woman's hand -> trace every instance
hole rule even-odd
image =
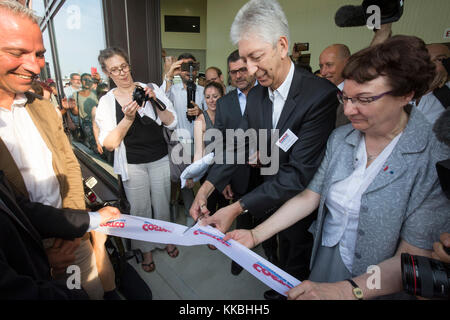
[[[145,87],[147,88],[144,88],[146,95],[150,98],[156,99],[156,95],[153,89],[149,87]]]
[[[318,283],[307,280],[298,285],[287,292],[288,300],[352,300],[356,299],[352,293],[352,288],[350,284],[346,282],[328,283]]]
[[[140,107],[137,103],[136,101],[133,101],[122,107],[122,111],[124,114],[126,119],[130,121],[134,121],[136,114],[137,111]]]

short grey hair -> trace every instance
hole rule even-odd
[[[40,18],[36,15],[32,9],[28,8],[17,1],[13,0],[0,0],[0,10],[4,10],[9,12],[17,16],[18,16],[30,19],[33,22],[39,25],[40,23]]]
[[[290,44],[290,35],[288,21],[278,1],[274,0],[251,0],[242,7],[237,14],[231,27],[230,36],[231,40],[234,45],[237,45],[240,40],[247,39],[252,36],[258,36],[262,40],[276,46],[279,37],[285,36]]]

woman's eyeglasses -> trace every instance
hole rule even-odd
[[[109,70],[109,73],[115,76],[119,76],[122,71],[125,73],[126,73],[130,71],[130,65],[126,64],[123,64],[123,65],[119,67],[115,67]]]
[[[368,97],[354,97],[352,98],[345,96],[340,90],[337,95],[338,100],[341,104],[345,104],[350,100],[353,104],[366,105],[367,105],[379,99],[388,94],[392,93],[392,91],[389,91],[376,96]]]

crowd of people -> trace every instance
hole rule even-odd
[[[321,51],[317,73],[305,64],[296,46],[292,49],[288,21],[278,1],[251,0],[241,8],[231,26],[230,38],[237,48],[227,58],[228,85],[224,81],[224,72],[210,65],[199,78],[198,62],[191,53],[165,58],[164,75],[159,84],[133,78],[129,58],[125,50],[117,47],[106,48],[99,53],[98,60],[103,72],[115,86],[112,90],[96,73],[71,74],[69,83],[59,98],[54,80],[36,80],[44,64],[44,48],[38,22],[32,11],[11,0],[0,1],[0,30],[5,36],[0,41],[0,217],[0,297],[18,299],[119,299],[112,265],[105,247],[106,236],[93,230],[99,225],[117,217],[120,212],[111,206],[87,214],[80,168],[60,121],[66,124],[72,138],[109,162],[120,178],[133,215],[169,221],[171,196],[179,191],[188,227],[197,222],[214,226],[225,234],[225,240],[233,239],[252,249],[261,243],[267,259],[303,282],[286,293],[289,299],[342,299],[404,298],[399,257],[402,252],[449,261],[443,247],[450,247],[450,199],[446,197],[436,165],[450,159],[450,142],[437,140],[433,127],[447,111],[450,94],[450,75],[443,62],[450,57],[450,49],[442,44],[428,44],[414,36],[392,35],[391,24],[382,25],[367,48],[352,54],[346,44],[331,44]],[[152,252],[161,248],[172,258],[179,256],[179,248],[170,244],[165,246],[143,241],[132,241],[132,248],[143,252],[142,270],[152,273],[157,267]],[[180,174],[191,163],[201,160],[211,148],[222,161],[214,162],[198,183],[190,178],[182,188]],[[272,141],[273,136],[259,137],[255,151],[247,140],[239,144],[225,132],[236,129],[263,131],[279,130],[280,140]],[[68,265],[78,265],[82,271],[81,290],[70,290],[63,285]],[[367,286],[368,267],[375,265],[382,270],[381,289]],[[265,164],[261,152],[267,145],[278,169],[275,173],[263,174]],[[174,137],[188,163],[175,164],[169,150]],[[140,87],[148,98],[159,103],[157,108],[148,100],[139,105],[132,93]],[[227,162],[227,154],[238,154],[238,149],[245,149],[246,163]],[[263,294],[267,300],[284,300],[284,296],[271,289]],[[243,271],[238,261],[232,261],[230,272],[237,277]],[[209,139],[211,130],[221,133],[221,139]],[[21,52],[20,57],[7,54],[9,49]]]

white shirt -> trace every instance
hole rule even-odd
[[[114,89],[112,89],[100,99],[96,113],[95,120],[99,128],[99,141],[102,146],[107,136],[117,127],[116,108],[116,100],[114,94]],[[127,181],[128,179],[127,159],[125,146],[123,141],[123,139],[118,148],[115,149],[114,154],[114,160],[113,169],[116,174],[120,174],[123,181]],[[162,90],[155,84],[153,84],[153,89],[157,98],[163,102],[166,106],[168,111],[169,111],[173,114],[174,118],[173,122],[169,125],[165,127],[171,130],[175,129],[177,122],[177,116],[174,110],[171,102],[166,96],[163,90]],[[159,117],[157,119],[150,102],[146,102],[143,109],[142,107],[139,111],[139,115],[146,115],[153,120],[160,126],[162,123]],[[143,83],[137,83],[142,87],[147,87],[147,85]]]
[[[74,93],[75,93],[81,90],[82,89],[77,89],[71,86],[64,88],[65,97],[68,99],[71,98],[73,98]]]
[[[0,107],[0,136],[4,142],[15,162],[24,180],[31,202],[38,202],[58,208],[62,207],[62,201],[60,193],[60,186],[53,169],[52,158],[52,153],[48,148],[25,107],[27,100],[24,94],[17,94],[10,110]]]
[[[337,86],[340,91],[342,92],[344,87],[344,81],[343,81]]]
[[[444,106],[441,103],[431,91],[420,98],[418,106],[415,100],[411,103],[418,108],[417,109],[421,111],[429,122],[433,125],[435,122],[445,110]],[[446,86],[450,88],[450,82],[446,82]]]
[[[246,108],[246,106],[247,96],[238,88],[235,89],[237,90],[239,104],[240,104],[241,113],[243,116]],[[256,80],[253,87],[257,86],[258,85],[258,81]]]
[[[273,104],[272,122],[273,126],[272,128],[275,129],[279,120],[281,114],[288,96],[292,81],[294,75],[295,67],[293,62],[291,62],[290,70],[286,78],[280,87],[274,91],[269,87],[268,89],[269,97]]]
[[[188,121],[186,113],[187,113],[187,90],[184,88],[183,83],[178,83],[172,85],[169,90],[166,94],[167,96],[173,104],[177,117],[178,121],[177,126],[177,135],[180,140],[189,143],[193,143],[194,131],[194,121],[190,122]],[[201,110],[205,110],[204,105],[204,87],[197,85],[196,87],[195,102]],[[161,88],[162,89],[166,87],[165,79]]]
[[[380,171],[400,138],[401,132],[389,144],[371,164],[367,169],[367,164],[366,145],[364,137],[361,133],[361,138],[354,161],[355,171],[347,178],[337,182],[332,185],[326,198],[325,204],[329,210],[329,214],[325,218],[322,237],[322,245],[328,247],[332,247],[339,243],[339,247],[342,260],[347,268],[351,273],[356,242],[360,208],[362,195],[373,181]]]

